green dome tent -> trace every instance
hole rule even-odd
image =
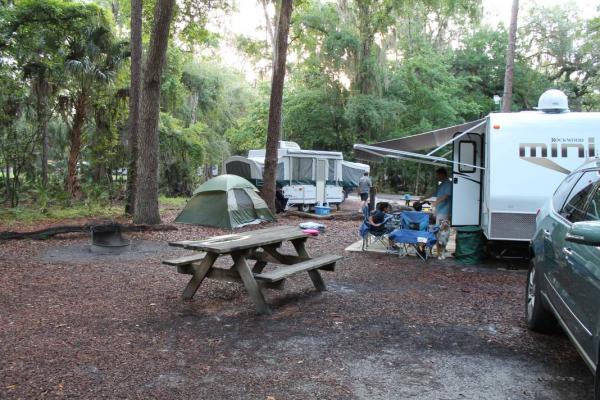
[[[264,221],[274,221],[275,218],[263,199],[259,197],[257,188],[245,179],[235,175],[220,175],[200,185],[194,192],[192,197],[185,207],[177,217],[175,222],[227,228],[236,228]]]

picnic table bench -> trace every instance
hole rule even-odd
[[[165,265],[176,266],[179,273],[193,275],[183,292],[183,299],[191,300],[205,278],[245,284],[244,285],[259,313],[269,313],[270,310],[263,296],[262,289],[282,290],[286,279],[295,274],[307,272],[313,284],[318,291],[323,291],[327,288],[318,270],[333,271],[341,256],[327,254],[322,256],[311,258],[306,248],[305,244],[309,236],[297,227],[289,226],[277,227],[242,233],[219,236],[203,240],[189,240],[170,242],[168,245],[198,251],[198,253],[188,256],[162,261]],[[216,260],[223,256],[231,256],[234,265],[227,269],[214,266]],[[280,253],[279,249],[284,241],[291,241],[297,255]],[[268,264],[276,264],[277,268],[265,272],[264,270]]]

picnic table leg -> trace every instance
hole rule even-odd
[[[232,253],[234,264],[250,296],[256,307],[258,313],[263,314],[270,314],[270,310],[247,262],[246,257],[246,253],[242,252]]]
[[[292,239],[292,243],[298,255],[299,256],[310,260],[310,256],[305,246],[305,241],[306,243],[307,238],[302,238],[293,240]]]
[[[263,261],[256,261],[252,269],[252,272],[255,273],[261,273],[266,266],[267,264],[267,262]]]
[[[198,266],[192,265],[193,275],[183,292],[182,297],[186,300],[191,300],[217,258],[218,258],[218,255],[213,253],[207,253],[205,257]]]
[[[327,291],[326,286],[318,270],[314,269],[309,271],[308,272],[310,278],[317,291]],[[298,255],[299,256],[307,259],[311,258],[305,246],[306,238],[301,238],[303,239],[298,239],[291,241]]]

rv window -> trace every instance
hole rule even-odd
[[[459,164],[459,172],[467,173],[471,173],[475,172],[475,168],[463,164],[475,165],[476,144],[472,141],[461,141],[459,144]]]
[[[579,179],[581,177],[581,173],[574,173],[566,178],[559,186],[555,192],[553,196],[552,202],[553,206],[556,211],[560,211],[567,197],[575,184]]]
[[[283,162],[279,162],[277,165],[277,169],[276,180],[280,180],[279,181],[286,179],[284,177],[284,164]]]
[[[336,171],[336,163],[338,163],[334,160],[328,160],[328,176],[327,180],[331,181],[335,181],[336,179],[335,173]]]
[[[292,163],[291,180],[313,180],[313,158],[294,157],[290,159]]]
[[[326,179],[326,170],[327,166],[326,165],[326,160],[317,160],[316,180],[319,181],[325,181]]]
[[[571,222],[578,222],[585,219],[585,207],[587,203],[587,200],[594,186],[598,180],[599,176],[597,171],[592,171],[584,173],[584,174],[574,187],[569,196],[564,207],[560,214]]]

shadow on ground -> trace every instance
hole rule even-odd
[[[527,331],[522,319],[525,272],[486,267],[465,268],[450,261],[402,259],[383,254],[346,253],[336,272],[323,274],[330,290],[316,294],[307,276],[295,276],[282,292],[267,292],[267,298],[275,313],[258,317],[241,286],[209,280],[192,301],[184,302],[179,296],[188,278],[159,263],[161,259],[178,253],[165,245],[165,241],[204,237],[220,232],[197,227],[183,227],[177,232],[134,234],[138,251],[125,256],[99,258],[86,252],[87,238],[78,236],[62,240],[12,242],[0,248],[0,371],[0,398],[77,398],[334,399],[523,399],[584,400],[592,398],[592,376],[564,334],[540,335]],[[339,253],[356,239],[356,221],[326,221],[327,233],[309,242],[308,247],[314,254]],[[281,218],[279,224],[298,224],[298,218]]]

